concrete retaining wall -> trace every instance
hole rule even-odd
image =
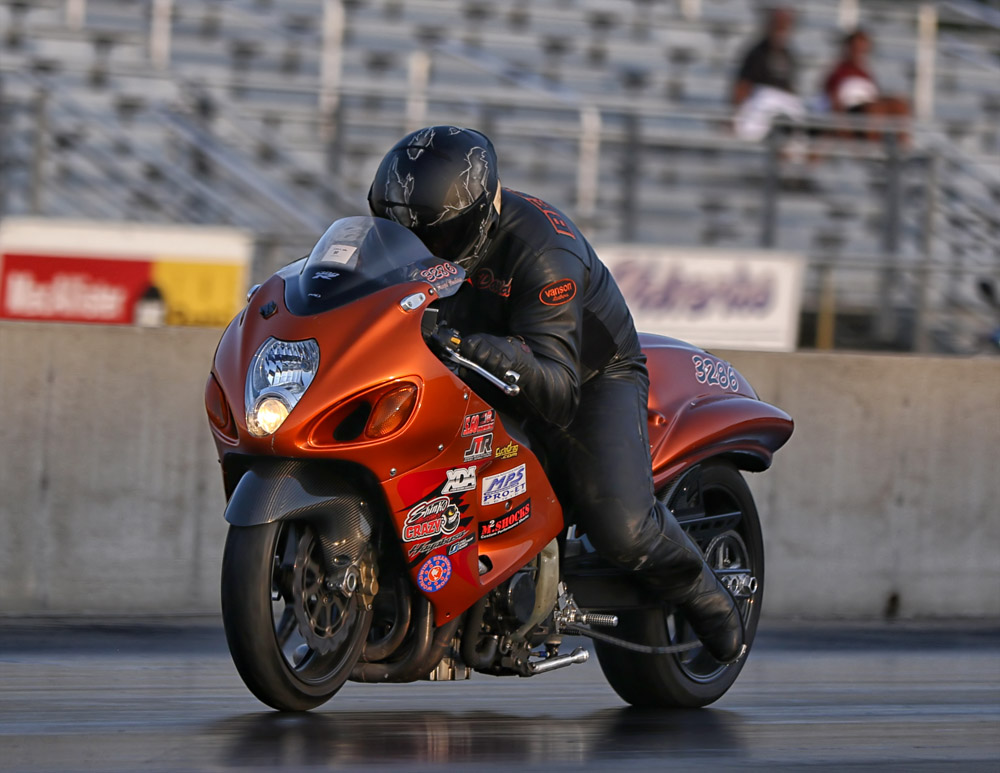
[[[0,323],[0,614],[179,613],[217,612],[219,567],[225,531],[221,480],[202,405],[203,388],[219,331]],[[764,397],[796,417],[797,431],[769,473],[750,476],[764,524],[767,558],[765,613],[771,616],[831,617],[926,616],[1000,616],[1000,358],[974,360],[837,354],[725,353]]]

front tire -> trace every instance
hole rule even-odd
[[[336,568],[326,566],[316,527],[303,521],[279,521],[250,527],[230,526],[225,546],[222,571],[222,612],[227,641],[234,663],[247,687],[262,702],[281,711],[305,711],[325,703],[342,687],[359,657],[371,623],[371,612],[364,603],[360,592],[349,593],[330,587],[327,580],[335,576]]]
[[[756,632],[763,594],[764,564],[763,544],[759,518],[750,490],[739,471],[727,463],[713,461],[700,469],[700,499],[703,512],[711,521],[698,521],[702,529],[690,529],[696,523],[679,515],[678,520],[699,544],[713,570],[728,577],[749,575],[754,580],[735,594],[744,624],[746,649],[739,659],[728,665],[716,661],[700,644],[681,613],[670,606],[649,610],[638,610],[622,614],[616,636],[634,642],[658,647],[697,642],[694,648],[678,654],[652,655],[631,652],[597,640],[595,648],[602,670],[613,689],[628,703],[642,707],[701,707],[715,702],[731,687],[742,669]],[[676,502],[666,502],[674,511]]]

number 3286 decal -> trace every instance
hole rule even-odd
[[[696,380],[700,383],[726,390],[737,392],[739,387],[739,378],[735,369],[726,362],[708,356],[692,355]]]

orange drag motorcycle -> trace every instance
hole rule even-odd
[[[462,357],[436,330],[436,299],[455,293],[464,280],[463,268],[433,256],[412,232],[388,220],[354,216],[333,223],[307,258],[289,264],[251,292],[247,306],[223,333],[206,388],[206,406],[223,471],[229,527],[222,568],[222,610],[229,649],[243,681],[262,702],[281,710],[305,710],[326,702],[344,683],[463,679],[472,672],[529,677],[588,660],[585,648],[559,653],[564,635],[591,637],[606,679],[624,700],[642,706],[703,706],[721,697],[738,676],[747,654],[728,666],[715,661],[701,646],[681,615],[628,574],[603,561],[566,523],[540,457],[519,425],[476,393],[463,379],[484,379],[510,396],[518,393],[517,373],[490,374]],[[738,600],[751,645],[760,613],[764,568],[761,530],[754,502],[739,470],[764,471],[793,430],[789,416],[758,399],[746,380],[726,362],[678,340],[643,335],[650,373],[649,430],[656,489]]]

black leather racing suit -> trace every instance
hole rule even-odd
[[[485,253],[462,289],[441,304],[440,316],[463,335],[462,353],[497,374],[511,368],[521,374],[521,395],[512,402],[526,420],[528,435],[546,448],[551,482],[570,519],[584,531],[599,554],[626,569],[642,572],[671,600],[688,607],[693,626],[708,646],[736,607],[702,559],[700,551],[684,534],[667,508],[654,498],[647,430],[648,375],[631,315],[617,285],[579,230],[558,210],[536,198],[504,188],[498,224]],[[727,660],[733,645],[728,640],[717,647]]]

